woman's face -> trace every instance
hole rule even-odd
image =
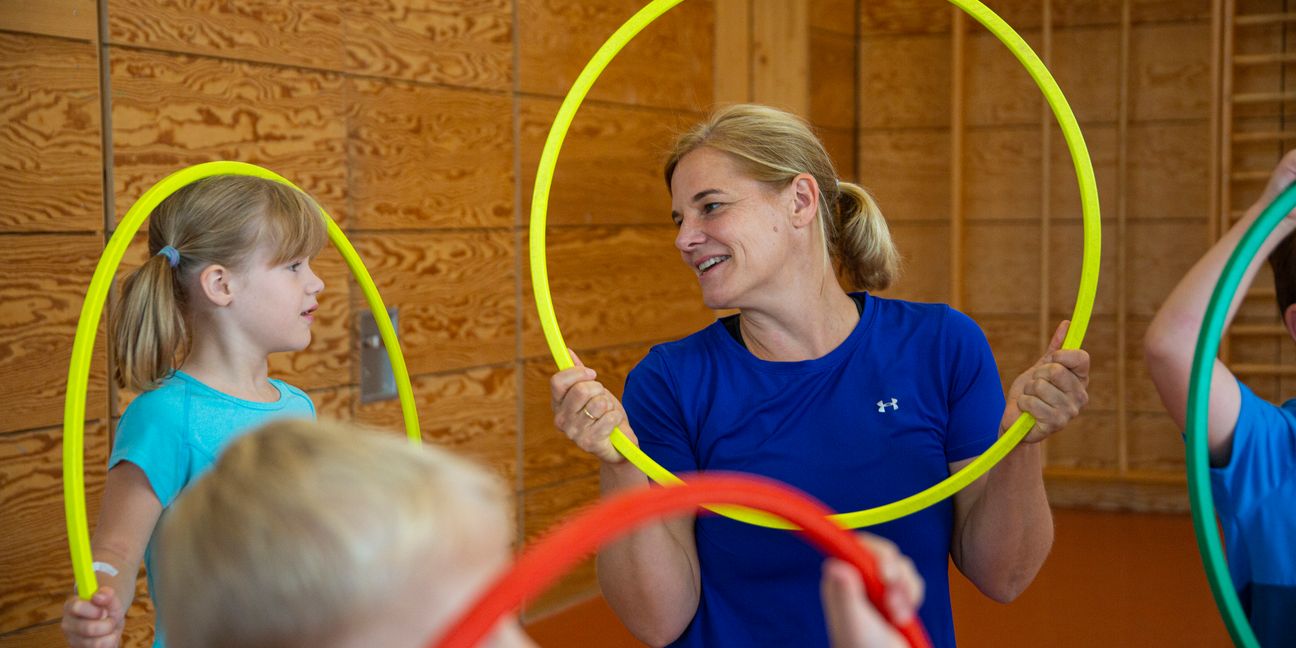
[[[673,220],[679,228],[675,242],[684,263],[692,268],[700,283],[705,304],[712,309],[749,307],[756,295],[773,287],[782,269],[788,266],[793,251],[790,244],[794,198],[792,191],[775,189],[744,174],[731,155],[703,146],[687,154],[678,163],[671,183]]]

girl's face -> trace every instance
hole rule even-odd
[[[678,164],[672,179],[672,218],[679,229],[674,242],[685,264],[692,268],[700,283],[704,302],[709,308],[744,308],[752,303],[752,297],[770,285],[789,264],[793,250],[787,238],[792,228],[789,216],[793,204],[789,191],[776,189],[744,175],[731,155],[703,146],[685,155]]]
[[[265,247],[259,247],[248,263],[248,269],[233,273],[238,286],[231,304],[235,314],[235,325],[239,327],[249,343],[254,344],[266,353],[303,350],[311,340],[311,327],[318,304],[318,296],[324,288],[324,283],[312,270],[309,258],[299,258],[276,264],[269,263],[273,252]]]

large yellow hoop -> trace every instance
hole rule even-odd
[[[1057,84],[1039,57],[1011,27],[978,0],[949,0],[980,23],[1008,47],[1038,85],[1060,125],[1076,171],[1082,205],[1084,249],[1080,282],[1071,324],[1061,348],[1078,349],[1087,330],[1096,293],[1101,247],[1101,224],[1096,183],[1090,157],[1074,115]],[[549,287],[545,254],[545,233],[548,199],[559,152],[571,123],[584,98],[600,74],[626,44],[653,21],[684,0],[653,0],[621,26],[602,46],[584,68],[564,100],[551,127],[540,160],[533,193],[530,228],[530,263],[537,308],[548,346],[560,370],[573,365],[557,324]],[[1022,414],[994,445],[981,456],[950,477],[922,492],[883,506],[832,516],[835,521],[847,528],[860,528],[900,518],[942,501],[980,477],[1011,451],[1027,434],[1036,421],[1028,414]],[[617,450],[657,484],[674,485],[683,482],[640,450],[617,428],[610,439]],[[719,506],[711,510],[739,521],[772,528],[794,528],[781,519],[749,509]]]
[[[203,178],[219,175],[240,175],[264,178],[298,189],[292,182],[269,170],[252,164],[229,161],[218,161],[195,165],[171,174],[147,190],[128,211],[109,241],[93,275],[81,313],[74,341],[65,397],[63,469],[65,513],[75,580],[80,598],[89,599],[98,588],[92,565],[85,500],[84,473],[84,420],[89,371],[97,330],[108,291],[128,245],[144,221],[161,202],[182,187]],[[392,366],[407,434],[412,443],[421,443],[417,413],[407,370],[392,323],[372,278],[349,240],[321,206],[330,240],[338,250],[357,281],[373,314]]]

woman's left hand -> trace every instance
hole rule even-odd
[[[1061,429],[1080,412],[1089,400],[1087,389],[1090,365],[1089,354],[1083,350],[1064,350],[1060,348],[1070,323],[1064,319],[1058,327],[1046,353],[1037,363],[1015,379],[1007,396],[1008,405],[1000,428],[1006,430],[1022,412],[1032,414],[1037,421],[1024,439],[1027,444],[1039,442]]]

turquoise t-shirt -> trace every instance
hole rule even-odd
[[[109,460],[109,469],[124,461],[130,461],[142,470],[163,507],[163,515],[185,488],[210,468],[227,445],[241,435],[269,421],[282,418],[315,418],[315,409],[310,399],[302,390],[275,379],[269,379],[281,396],[275,402],[257,402],[240,399],[215,390],[178,369],[157,388],[139,395],[127,408],[117,426],[113,450]],[[155,547],[160,520],[144,555],[150,593],[160,618],[163,606],[156,596],[154,583]],[[154,648],[164,646],[160,622],[155,629]]]

